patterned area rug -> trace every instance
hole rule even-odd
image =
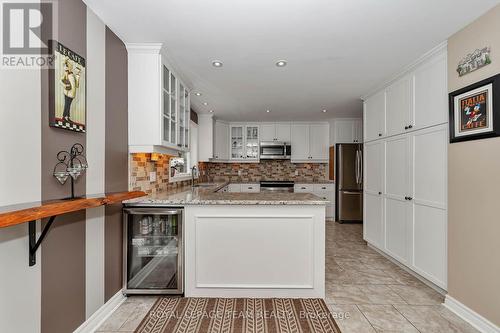
[[[136,330],[136,333],[232,333],[297,333],[301,332],[340,333],[339,329],[323,300],[319,299],[241,299],[219,298],[183,298],[163,297],[157,301]]]

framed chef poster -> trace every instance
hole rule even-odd
[[[498,75],[453,92],[449,95],[450,111],[450,142],[455,142],[486,138],[500,135],[500,75]]]
[[[54,59],[54,68],[50,80],[50,96],[51,100],[50,111],[50,126],[78,132],[86,132],[86,68],[85,59],[60,43],[53,41]]]

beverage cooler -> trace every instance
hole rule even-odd
[[[124,208],[124,253],[123,276],[125,294],[183,294],[183,210],[179,208],[131,208]]]

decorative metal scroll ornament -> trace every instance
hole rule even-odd
[[[55,166],[53,171],[53,175],[61,185],[64,185],[69,178],[71,181],[71,199],[75,198],[74,191],[74,182],[88,169],[88,164],[86,159],[83,153],[84,152],[84,148],[81,144],[77,143],[71,147],[70,151],[61,151],[57,154],[57,158],[58,162]]]

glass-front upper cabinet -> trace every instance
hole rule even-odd
[[[177,143],[176,131],[177,121],[177,101],[176,90],[177,81],[175,77],[169,69],[165,66],[163,66],[163,125],[163,140],[168,143],[174,145]]]
[[[171,142],[171,138],[170,134],[171,132],[170,125],[171,127],[170,106],[170,84],[169,86],[170,78],[170,73],[169,69],[165,66],[163,66],[163,77],[162,92],[163,102],[162,111],[163,129],[162,133],[163,141]]]
[[[190,132],[189,128],[190,120],[190,107],[189,92],[184,86],[166,66],[163,66],[162,94],[163,96],[163,108],[162,112],[163,130],[162,136],[165,143],[175,146],[184,150],[189,149],[189,138]]]
[[[243,137],[244,126],[230,125],[230,129],[231,159],[243,159],[244,157],[244,135]]]
[[[179,132],[178,130],[179,138],[177,144],[180,147],[184,147],[185,143],[185,129],[186,125],[185,116],[185,89],[184,87],[181,83],[179,86]]]
[[[179,125],[177,146],[186,151],[189,147],[190,123],[190,106],[189,93],[187,89],[179,82],[179,106],[178,121]]]
[[[185,131],[185,135],[184,148],[189,149],[190,147],[190,97],[189,93],[187,89],[186,88],[184,93],[185,111],[185,120],[186,124]]]
[[[247,125],[246,128],[245,146],[246,154],[246,158],[249,159],[258,159],[259,149],[259,126],[257,125]]]
[[[128,128],[128,139],[129,151],[133,153],[160,151],[170,155],[177,155],[177,151],[187,151],[190,145],[189,140],[189,93],[186,84],[182,82],[179,75],[170,65],[166,56],[162,53],[163,47],[158,43],[131,43],[127,47],[129,69],[128,74],[128,113],[129,117]]]
[[[259,147],[259,125],[230,125],[230,134],[231,138],[230,143],[231,159],[238,160],[236,159],[254,160],[258,161]]]

